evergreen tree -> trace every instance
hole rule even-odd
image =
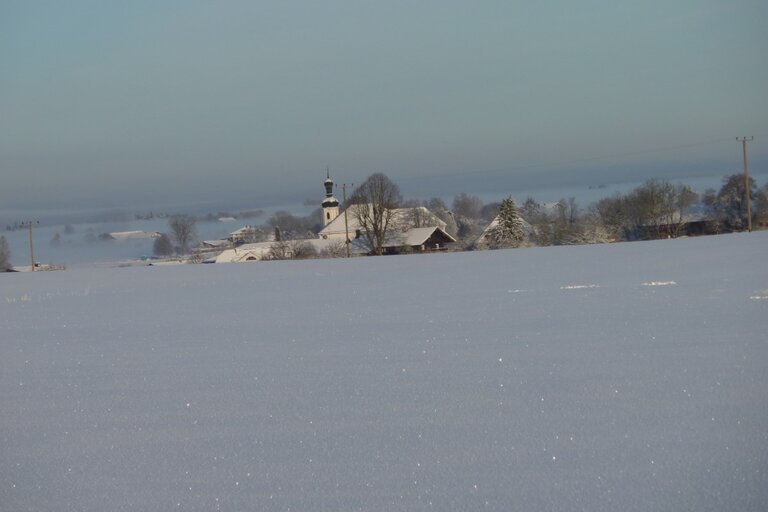
[[[156,256],[171,256],[174,252],[174,248],[172,242],[170,238],[167,234],[162,234],[155,239],[153,246],[153,251]]]
[[[511,196],[502,201],[498,216],[498,225],[488,233],[489,243],[492,248],[517,247],[523,242],[525,235],[523,226],[523,222],[519,214],[516,206]]]

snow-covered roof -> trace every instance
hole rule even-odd
[[[113,232],[108,234],[116,240],[140,239],[155,238],[159,237],[161,235],[157,232],[133,231],[125,231],[121,232]]]
[[[396,229],[401,226],[413,226],[416,224],[426,224],[432,226],[439,226],[443,231],[446,227],[446,223],[440,219],[424,206],[416,207],[400,208],[394,209],[390,225]],[[319,233],[321,238],[330,238],[337,237],[344,238],[346,234],[344,212],[342,211],[338,216],[322,229]],[[350,205],[347,217],[348,229],[350,239],[355,238],[355,232],[362,227],[353,212],[355,208],[370,208],[370,205]]]
[[[242,235],[247,233],[251,233],[255,232],[257,228],[253,226],[250,225],[246,225],[230,233],[230,236],[235,236]]]
[[[425,227],[413,228],[403,232],[395,232],[388,236],[385,245],[387,247],[412,246],[411,247],[423,245],[436,231],[449,239],[450,242],[455,242],[457,240],[438,226]]]
[[[229,246],[232,243],[228,240],[224,239],[225,240],[206,240],[201,243],[201,245],[206,246],[213,247],[213,248]]]
[[[225,250],[216,257],[215,262],[218,263],[228,263],[261,260],[269,251],[273,242],[258,242],[260,243],[244,244],[235,248]]]
[[[225,250],[215,258],[215,263],[229,263],[251,261],[259,261],[269,254],[272,247],[276,242],[272,241],[247,244],[234,248]],[[289,241],[289,243],[305,243],[310,245],[318,252],[341,243],[338,239],[299,239],[301,240]]]

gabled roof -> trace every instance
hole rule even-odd
[[[213,248],[224,247],[231,245],[232,241],[225,239],[221,240],[206,240],[202,242],[201,241],[201,245],[211,247]]]
[[[261,243],[244,244],[236,248],[226,250],[219,254],[215,259],[215,263],[226,263],[241,262],[253,260],[261,260],[269,251],[273,242],[259,242]]]
[[[456,239],[438,226],[432,226],[428,227],[412,228],[404,231],[400,230],[393,230],[388,232],[386,241],[383,246],[384,249],[395,249],[403,247],[418,247],[426,244],[429,239],[436,236],[442,239],[444,243],[455,243]],[[351,241],[351,246],[356,254],[368,254],[372,250],[367,239],[363,237]]]
[[[255,227],[250,225],[246,225],[230,233],[230,236],[236,236],[254,232],[258,229]]]
[[[418,246],[422,245],[436,233],[450,242],[456,242],[456,239],[441,228],[437,226],[425,227],[413,228],[403,232],[395,232],[388,236],[384,247]]]
[[[447,224],[425,207],[421,206],[394,209],[390,223],[396,229],[400,226],[413,226],[417,220],[421,223],[438,227],[444,230]],[[344,212],[342,211],[339,215],[323,228],[319,233],[321,238],[337,236],[343,237],[346,233],[345,226]],[[366,207],[370,208],[370,205],[351,205],[347,216],[348,230],[350,239],[355,238],[355,232],[362,228],[353,212],[353,208]]]

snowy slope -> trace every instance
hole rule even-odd
[[[0,276],[0,511],[320,510],[411,511],[416,510],[759,511],[768,505],[768,272],[765,264],[768,232],[658,242],[340,260],[86,270]]]

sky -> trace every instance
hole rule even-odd
[[[741,147],[735,136],[755,136],[750,146],[751,169],[756,173],[768,171],[768,71],[764,54],[768,44],[768,4],[762,0],[649,0],[645,2],[396,1],[135,1],[129,2],[0,0],[0,209],[163,206],[172,204],[265,202],[301,199],[321,194],[326,166],[337,182],[359,183],[372,172],[384,172],[398,183],[406,196],[428,196],[540,185],[726,174],[742,170]]]

